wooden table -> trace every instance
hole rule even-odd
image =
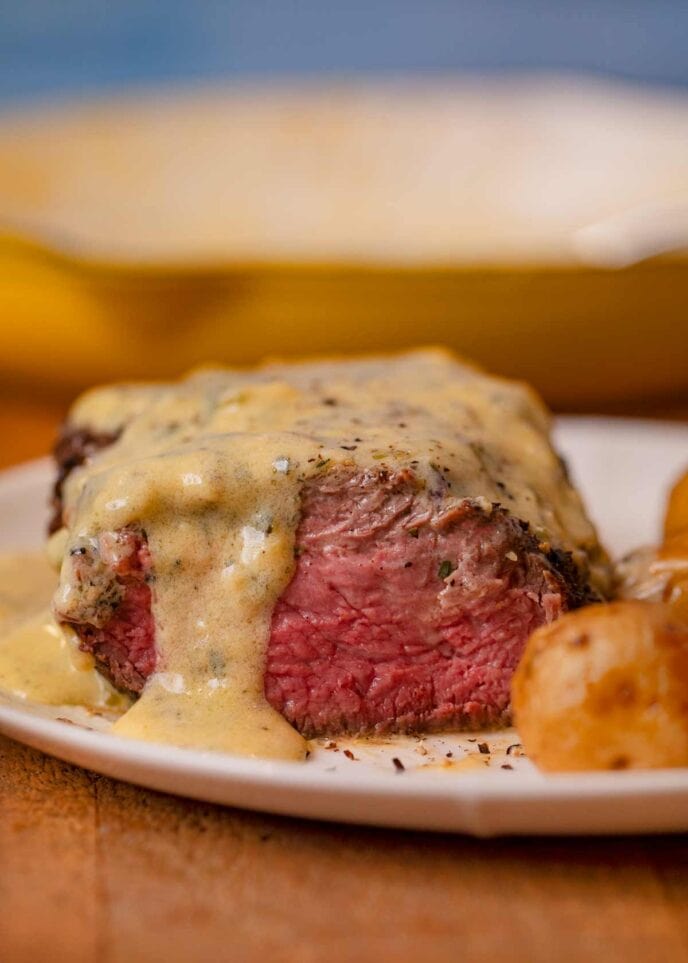
[[[220,808],[141,790],[62,763],[0,737],[0,962],[5,963],[119,963],[213,961],[277,963],[446,961],[536,963],[603,960],[607,963],[688,961],[688,837],[583,840],[537,839],[481,841],[457,837],[332,826]],[[60,415],[58,406],[16,405],[0,417],[4,464],[41,452]]]

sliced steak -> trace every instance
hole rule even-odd
[[[155,634],[150,583],[153,577],[151,559],[144,533],[140,529],[101,534],[97,545],[89,544],[73,550],[70,554],[78,585],[78,594],[59,601],[58,617],[74,625],[81,641],[81,649],[93,653],[99,669],[116,687],[133,694],[139,693],[156,664]]]
[[[303,489],[301,522],[296,535],[296,573],[274,609],[265,670],[265,693],[270,703],[305,736],[397,731],[406,732],[499,724],[509,721],[509,682],[530,632],[594,596],[570,557],[539,543],[526,526],[499,506],[447,499],[446,493],[423,490],[411,471],[355,471],[338,469],[307,481]],[[103,534],[73,559],[79,591],[58,608],[58,617],[74,625],[83,645],[117,686],[135,694],[140,692],[156,661],[151,589],[155,566],[141,529]]]
[[[554,557],[546,555],[523,526],[497,506],[489,510],[467,501],[447,509],[424,492],[417,491],[406,473],[378,475],[335,476],[309,485],[304,493],[302,521],[297,536],[298,562],[294,578],[274,609],[264,685],[268,700],[304,735],[340,732],[398,731],[407,732],[455,727],[472,728],[508,722],[510,680],[531,631],[588,597],[569,566],[565,572]]]

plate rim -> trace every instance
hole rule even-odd
[[[352,780],[347,772],[330,772],[308,767],[308,763],[269,760],[130,740],[46,717],[17,701],[0,697],[0,732],[56,757],[142,786],[228,805],[242,805],[242,792],[274,790],[280,799],[252,800],[248,808],[297,816],[357,823],[468,832],[478,836],[518,833],[685,831],[688,827],[688,796],[688,768],[551,774],[535,772],[443,774],[360,769]],[[646,432],[675,440],[688,437],[688,425],[658,420],[587,415],[558,417],[555,422],[559,430],[613,429],[631,433]],[[0,501],[29,482],[49,484],[50,458],[44,457],[0,471]],[[405,811],[399,817],[358,813],[332,815],[330,810],[343,803],[374,803],[373,808],[393,804]],[[570,813],[563,825],[534,827],[527,810],[562,806]],[[602,827],[583,812],[587,802],[620,807],[618,825],[609,825],[610,812]],[[639,827],[623,811],[623,803],[643,803],[653,810]],[[427,819],[409,817],[408,806],[428,806]],[[508,811],[501,822],[494,806]],[[298,799],[305,794],[312,802],[299,806]],[[576,806],[582,814],[577,821],[570,811]]]

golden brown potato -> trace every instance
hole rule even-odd
[[[667,539],[657,551],[655,560],[652,565],[653,572],[660,578],[665,580],[665,585],[662,597],[683,620],[688,619],[688,529],[678,533]]]
[[[688,537],[688,471],[677,480],[669,496],[665,518],[664,531],[664,540],[668,541],[678,534],[683,533]]]
[[[688,624],[668,605],[633,600],[590,606],[565,615],[557,621],[536,631],[531,637],[514,678],[512,691],[515,720],[526,752],[540,768],[551,771],[670,767],[688,765]]]

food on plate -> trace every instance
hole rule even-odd
[[[622,560],[616,570],[615,603],[584,607],[536,631],[527,643],[524,656],[514,676],[512,690],[516,723],[526,751],[537,765],[546,770],[609,769],[688,766],[688,475],[683,475],[670,493],[664,526],[665,542],[659,546],[639,549]]]
[[[95,671],[93,655],[80,650],[76,634],[70,627],[57,625],[49,610],[49,602],[55,587],[56,574],[43,554],[21,553],[0,557],[0,689],[39,704],[83,706],[106,713],[123,711],[130,703],[128,697],[113,687],[103,675]]]
[[[664,524],[664,541],[668,542],[676,537],[685,536],[688,548],[688,471],[676,481],[669,495]]]
[[[516,723],[523,744],[530,758],[542,769],[552,771],[670,767],[688,765],[688,626],[669,605],[630,600],[582,608],[538,629],[531,638],[513,680],[513,700]]]
[[[615,593],[621,598],[639,598],[651,601],[665,601],[688,617],[688,472],[679,478],[670,492],[664,522],[664,542],[658,546],[646,546],[629,554],[617,565]]]
[[[99,669],[117,688],[137,699],[114,727],[117,733],[153,740],[283,758],[303,758],[307,737],[345,733],[415,732],[505,724],[510,720],[510,681],[528,635],[567,611],[604,597],[609,590],[609,564],[564,465],[550,444],[548,415],[536,396],[524,385],[489,376],[440,350],[421,350],[397,356],[263,366],[253,371],[204,368],[176,384],[107,387],[89,392],[75,404],[56,450],[59,462],[51,551],[62,563],[54,610],[58,623],[70,626]]]

